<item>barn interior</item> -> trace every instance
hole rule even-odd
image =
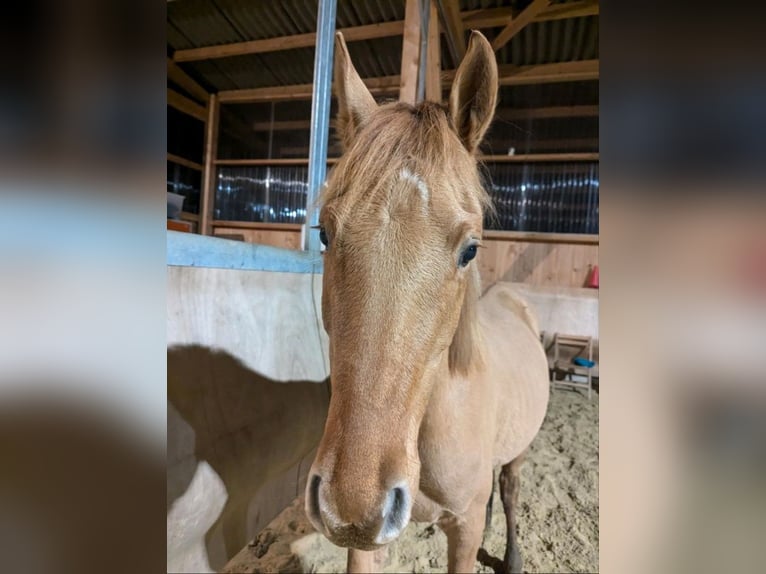
[[[484,291],[499,282],[513,284],[535,310],[549,358],[552,391],[550,412],[523,476],[525,513],[520,519],[519,534],[529,571],[593,571],[598,569],[598,460],[599,2],[591,0],[286,0],[278,2],[231,0],[167,0],[168,381],[168,572],[336,571],[346,566],[341,551],[312,530],[302,513],[302,495],[329,402],[327,336],[321,324],[321,259],[312,248],[312,201],[318,192],[311,175],[332,169],[342,152],[335,129],[337,106],[334,96],[324,119],[316,114],[317,72],[332,70],[332,59],[320,59],[316,46],[338,29],[344,33],[354,65],[377,101],[446,101],[471,30],[479,30],[489,40],[497,58],[500,85],[495,118],[478,152],[484,182],[495,209],[484,221],[484,248],[477,260]],[[437,572],[447,568],[444,536],[427,525],[411,525],[397,551],[393,544],[386,571]],[[504,543],[502,508],[496,503],[476,571],[496,572]],[[333,13],[329,27],[322,11]]]

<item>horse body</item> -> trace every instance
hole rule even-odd
[[[306,487],[306,513],[313,525],[337,545],[349,548],[349,571],[380,571],[383,548],[397,538],[410,520],[436,521],[447,535],[449,571],[472,572],[482,536],[494,467],[501,465],[500,489],[507,520],[508,540],[505,562],[507,569],[520,571],[521,563],[515,538],[515,513],[522,456],[540,428],[548,402],[547,366],[534,316],[508,286],[494,286],[483,298],[475,259],[483,232],[483,215],[490,202],[479,178],[475,152],[493,117],[497,94],[497,68],[491,46],[481,34],[473,31],[465,57],[455,75],[448,108],[428,101],[414,106],[401,103],[378,105],[354,69],[341,34],[336,41],[335,86],[339,109],[338,128],[346,150],[331,173],[321,198],[320,238],[326,246],[322,298],[322,318],[329,340],[332,391],[325,430]]]
[[[544,418],[548,402],[547,361],[539,341],[536,324],[525,305],[508,286],[495,285],[479,301],[479,319],[484,340],[493,342],[485,351],[486,368],[469,376],[451,376],[445,368],[440,371],[441,380],[437,380],[420,429],[419,450],[421,463],[420,496],[416,499],[412,519],[421,522],[433,522],[464,514],[472,504],[485,505],[492,488],[492,470],[521,456],[538,432]]]

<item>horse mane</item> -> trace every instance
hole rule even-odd
[[[378,107],[352,141],[344,144],[348,146],[343,155],[331,171],[317,203],[326,206],[334,200],[344,197],[349,199],[374,198],[384,185],[406,169],[428,181],[443,171],[445,166],[451,166],[450,173],[459,180],[452,187],[460,192],[459,200],[463,208],[470,212],[486,213],[493,210],[491,200],[482,183],[477,166],[477,159],[464,148],[451,123],[446,107],[440,104],[424,101],[415,106],[400,102],[384,104]],[[483,345],[478,324],[477,307],[481,291],[480,277],[475,263],[470,270],[458,325],[449,349],[449,372],[466,374],[483,365]],[[334,215],[338,220],[349,217],[350,213],[333,209]],[[338,132],[344,133],[343,125],[339,125]],[[365,185],[353,185],[361,180]]]

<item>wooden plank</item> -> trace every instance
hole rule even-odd
[[[290,158],[268,159],[235,159],[233,160],[221,159],[214,161],[215,165],[228,166],[256,166],[279,165],[307,165],[309,160],[306,158]],[[327,164],[333,164],[337,162],[338,158],[327,158]]]
[[[206,104],[210,94],[199,84],[184,71],[171,59],[167,58],[167,77],[177,84],[202,103]]]
[[[175,51],[173,61],[180,62],[213,59],[250,54],[263,53],[307,47],[313,47],[316,42],[316,32],[241,42]],[[347,42],[352,42],[401,35],[404,27],[404,22],[400,20],[346,28],[341,29]]]
[[[512,121],[516,120],[573,117],[597,117],[599,113],[599,105],[584,105],[582,106],[561,106],[538,108],[508,108],[498,109],[495,114],[496,118]],[[254,122],[253,131],[277,131],[306,130],[310,129],[310,119],[304,120],[292,120],[269,122]],[[330,127],[335,128],[336,120],[330,120]],[[429,94],[427,85],[427,98],[433,101]],[[430,52],[428,61],[432,61]],[[440,87],[438,94],[442,95]]]
[[[534,18],[532,22],[541,22],[562,19],[583,17],[599,14],[599,5],[598,0],[586,0],[584,1],[553,4],[549,6]],[[468,11],[461,13],[464,28],[471,29],[493,28],[506,25],[514,14],[514,9],[510,7],[502,7]]]
[[[234,90],[226,90],[219,92],[219,99],[221,103],[250,103],[280,101],[290,101],[312,99],[312,84],[298,84],[293,85]],[[373,95],[393,94],[399,89],[400,81],[399,75],[368,78],[363,80]]]
[[[203,235],[210,235],[212,231],[211,221],[212,223],[216,186],[216,164],[215,159],[217,155],[219,123],[220,115],[220,104],[217,96],[212,94],[208,103],[208,118],[206,123],[205,138],[205,168],[203,174],[203,186],[201,195],[200,224],[199,232]]]
[[[599,76],[599,60],[582,60],[570,62],[525,66],[501,65],[499,71],[499,84],[504,86],[537,84],[561,82],[597,80]]]
[[[269,122],[255,122],[253,125],[253,131],[278,131],[305,130],[310,129],[310,119],[304,120],[293,120]],[[330,128],[334,129],[337,124],[336,120],[332,119],[330,121]]]
[[[511,241],[537,242],[554,243],[578,244],[599,245],[599,234],[593,234],[548,233],[520,231],[492,230],[484,230],[483,237],[489,239]]]
[[[430,0],[430,5],[429,24],[426,63],[427,61],[425,96],[426,100],[434,102],[441,103],[442,97],[442,90],[440,78],[441,70],[441,48],[440,43],[441,39],[439,18],[437,0]]]
[[[523,66],[505,65],[499,66],[499,84],[504,85],[520,85],[569,81],[593,80],[599,77],[599,60],[585,60],[581,61]],[[312,84],[299,84],[295,85],[223,91],[217,94],[221,103],[248,103],[311,99],[312,91]],[[400,86],[400,75],[363,79],[373,95],[387,95],[396,93]],[[441,73],[442,88],[446,88],[450,86],[456,70],[446,70]]]
[[[244,242],[283,248],[294,250],[301,250],[301,226],[296,230],[264,229],[254,229],[244,228],[240,226],[234,227],[225,227],[219,226],[214,228],[213,234],[218,237],[233,236],[240,236]]]
[[[512,121],[516,120],[537,119],[563,118],[572,117],[598,117],[599,113],[599,105],[584,105],[580,106],[559,106],[536,108],[502,108],[497,110],[494,118]]]
[[[191,230],[191,223],[177,220],[168,219],[167,222],[166,229],[169,230],[189,233]]]
[[[551,153],[549,154],[529,154],[507,155],[485,155],[479,157],[480,161],[487,163],[540,162],[570,162],[593,161],[599,161],[599,153]]]
[[[547,21],[572,18],[587,17],[585,16],[599,15],[599,0],[587,0],[583,1],[552,4],[535,18],[535,22]]]
[[[519,232],[501,232],[508,234],[516,233],[520,237],[511,239],[504,238],[496,239],[488,236],[486,231],[483,243],[484,247],[477,257],[477,261],[484,291],[498,281],[507,281],[538,286],[581,288],[586,280],[591,266],[598,264],[598,244],[584,241],[579,243],[559,239],[562,234],[537,234],[539,237],[525,237]]]
[[[173,56],[173,62],[195,61],[315,46],[316,33],[301,34],[181,50],[176,51]],[[452,46],[451,33],[456,45],[453,55],[459,63],[465,52],[465,39],[460,30],[498,27],[507,24],[514,13],[513,8],[505,7],[461,12],[454,16],[458,2],[454,0],[445,0],[444,5],[450,12],[451,29],[443,30]],[[599,15],[599,5],[597,0],[584,1],[550,5],[534,18],[534,22]],[[405,25],[405,20],[393,21],[346,28],[341,29],[347,42],[359,41],[401,35]],[[454,27],[454,32],[449,31]]]
[[[168,527],[182,543],[174,544],[175,552],[168,551],[168,572],[225,571],[225,562],[253,539],[282,508],[295,498],[295,468],[320,442],[327,414],[329,392],[324,380],[329,376],[326,339],[318,312],[322,279],[310,274],[167,267],[167,300],[168,500],[173,503],[173,512],[168,514]],[[199,532],[206,532],[217,551],[207,553],[203,547],[195,560],[187,550],[199,541]],[[206,459],[220,480],[200,480],[199,462]],[[220,524],[237,523],[237,528],[224,531]],[[289,420],[300,420],[300,425],[290,425]],[[259,461],[248,465],[242,461]]]
[[[204,167],[203,165],[173,154],[167,152],[167,161],[181,165],[185,166],[198,171],[204,171]]]
[[[199,222],[199,216],[200,215],[189,212],[183,211],[182,210],[180,218],[185,221],[198,222]]]
[[[418,72],[420,57],[421,22],[420,7],[420,0],[406,0],[405,11],[405,22],[403,34],[400,80],[399,101],[414,105],[416,101],[417,94]]]
[[[215,227],[241,228],[244,229],[262,229],[276,231],[301,231],[303,224],[283,223],[257,222],[234,221],[226,220],[214,220],[211,224]]]
[[[492,48],[496,51],[503,47],[507,43],[524,28],[529,24],[544,10],[549,6],[551,0],[533,0],[533,2],[524,9],[518,16],[512,17],[507,25],[495,38],[492,42]]]
[[[465,54],[466,48],[464,29],[459,8],[459,0],[438,0],[438,6],[444,22],[445,28],[444,32],[447,38],[448,45],[454,61],[458,66]]]
[[[568,138],[546,139],[541,140],[518,137],[520,138],[505,139],[501,140],[497,139],[488,142],[494,151],[504,151],[514,147],[516,153],[526,154],[533,150],[551,150],[572,152],[577,150],[584,151],[591,151],[598,150],[599,144],[599,138]]]
[[[175,91],[168,88],[167,91],[167,105],[168,105],[186,114],[196,118],[203,122],[205,122],[207,118],[207,113],[204,107],[199,104]]]
[[[520,154],[511,156],[503,155],[484,155],[478,157],[479,161],[486,163],[527,162],[573,162],[598,161],[599,153],[550,153],[548,154]],[[224,166],[253,166],[276,165],[304,165],[308,164],[308,158],[288,158],[270,159],[265,158],[261,159],[223,159],[215,160],[215,165]],[[339,158],[328,158],[327,163],[332,164],[337,162]]]

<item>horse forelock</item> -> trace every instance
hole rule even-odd
[[[452,186],[442,186],[456,195],[457,201],[469,212],[486,210],[492,204],[479,178],[475,157],[465,149],[451,126],[448,113],[442,105],[432,102],[423,102],[415,106],[398,102],[381,105],[374,113],[330,173],[327,184],[318,201],[323,206],[333,202],[353,204],[362,198],[376,197],[390,188],[390,183],[404,172],[416,175],[429,188],[433,188],[432,183],[448,177],[456,180]]]

